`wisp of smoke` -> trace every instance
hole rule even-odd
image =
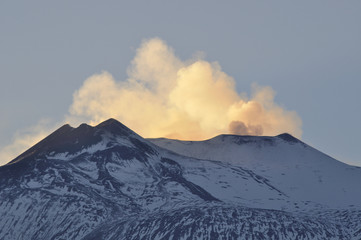
[[[301,136],[301,120],[295,112],[286,110],[274,102],[274,91],[269,87],[253,86],[253,92],[250,98],[246,98],[244,93],[238,94],[235,89],[235,82],[233,78],[224,73],[217,62],[210,62],[200,59],[183,61],[174,55],[174,51],[165,42],[158,38],[153,38],[143,42],[139,48],[128,70],[129,78],[125,81],[116,81],[110,73],[106,72],[94,75],[86,79],[82,87],[74,93],[74,98],[66,121],[74,123],[87,122],[95,124],[111,117],[116,118],[140,134],[145,137],[164,137],[188,140],[201,140],[225,133],[248,135],[275,135],[280,133],[287,132],[299,137]]]
[[[37,124],[18,131],[15,133],[11,143],[8,145],[0,149],[0,166],[8,162],[44,138],[60,124],[54,124],[48,119],[41,119]]]

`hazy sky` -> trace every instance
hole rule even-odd
[[[185,61],[202,52],[208,62],[218,62],[223,72],[235,79],[237,92],[250,94],[252,83],[271,87],[276,93],[275,102],[287,110],[295,111],[302,120],[302,140],[314,147],[342,161],[361,166],[361,125],[361,96],[361,1],[187,1],[118,1],[0,1],[0,149],[12,143],[15,136],[20,136],[24,129],[41,130],[33,127],[44,121],[50,125],[63,121],[73,101],[73,93],[80,89],[86,79],[107,70],[118,81],[128,79],[127,70],[143,40],[158,37],[172,47],[177,58]]]

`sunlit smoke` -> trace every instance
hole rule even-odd
[[[183,61],[176,57],[174,51],[159,38],[155,38],[143,42],[129,68],[128,73],[129,78],[125,81],[116,81],[110,73],[106,72],[90,76],[76,93],[66,120],[72,123],[88,122],[94,124],[111,117],[116,118],[140,134],[145,137],[166,137],[191,140],[199,140],[209,138],[219,134],[227,133],[247,135],[275,135],[280,133],[287,132],[299,137],[301,136],[301,120],[295,112],[286,110],[274,102],[274,91],[269,87],[253,86],[253,91],[250,98],[246,98],[247,93],[236,93],[234,79],[222,71],[220,65],[215,62],[211,63],[201,59]]]
[[[8,162],[44,138],[52,131],[54,130],[58,124],[53,124],[49,119],[42,119],[37,124],[18,131],[13,137],[12,142],[8,145],[0,149],[0,166]]]
[[[287,132],[297,137],[301,137],[301,120],[295,112],[286,110],[274,102],[275,92],[269,87],[261,87],[254,84],[250,98],[244,97],[248,94],[236,92],[234,79],[222,71],[220,65],[216,62],[211,63],[204,60],[199,56],[195,59],[183,61],[176,57],[174,51],[159,38],[155,38],[144,41],[138,50],[128,70],[129,78],[125,81],[116,81],[110,73],[106,72],[94,75],[85,80],[82,87],[74,93],[74,99],[65,120],[57,124],[52,124],[48,121],[40,121],[37,125],[18,132],[11,143],[0,150],[0,165],[4,164],[12,159],[39,141],[61,124],[66,122],[76,126],[81,123],[86,122],[93,125],[111,117],[117,119],[144,137],[164,137],[188,140],[203,140],[221,134],[227,133],[245,135],[274,135]]]

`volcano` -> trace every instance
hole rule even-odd
[[[0,239],[361,239],[361,169],[338,161],[286,133],[272,137],[221,135],[205,141],[182,141],[163,138],[146,140],[113,118],[94,126],[83,124],[76,128],[64,125],[15,159],[0,168]]]

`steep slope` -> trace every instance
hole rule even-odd
[[[0,214],[4,217],[0,218],[0,239],[15,239],[19,238],[36,239],[47,239],[51,236],[55,239],[77,239],[105,220],[113,219],[166,205],[182,204],[184,199],[191,202],[204,201],[218,201],[214,197],[198,186],[184,179],[178,166],[169,160],[163,159],[155,149],[139,136],[115,120],[109,120],[93,128],[84,124],[76,128],[65,125],[8,164],[0,168]],[[176,189],[178,194],[172,194]]]
[[[298,183],[286,174],[292,173],[293,165],[304,159],[291,159],[286,168],[281,164],[280,170],[269,161],[283,162],[295,152],[320,160],[306,145],[294,139],[290,142],[287,135],[271,138],[228,136],[220,136],[205,142],[185,142],[163,139],[149,141],[141,137],[114,119],[110,119],[94,127],[84,124],[76,128],[65,125],[0,169],[0,239],[180,239],[207,239],[230,238],[251,239],[350,239],[361,236],[360,209],[356,203],[353,207],[344,204],[339,210],[333,210],[323,201],[316,201],[308,195],[299,200],[297,194],[305,190],[294,191],[279,183],[278,171],[284,171],[288,181]],[[327,164],[343,166],[340,162],[330,159],[320,159]],[[304,175],[309,166],[316,169],[317,165],[300,165]],[[239,162],[238,153],[248,157],[247,161]],[[359,197],[360,188],[354,188],[354,197]],[[330,168],[336,171],[330,173],[338,175],[337,169]],[[167,150],[156,145],[160,145],[174,151]],[[282,159],[273,160],[275,155]],[[306,187],[299,183],[298,188]],[[262,151],[267,148],[267,154]]]

